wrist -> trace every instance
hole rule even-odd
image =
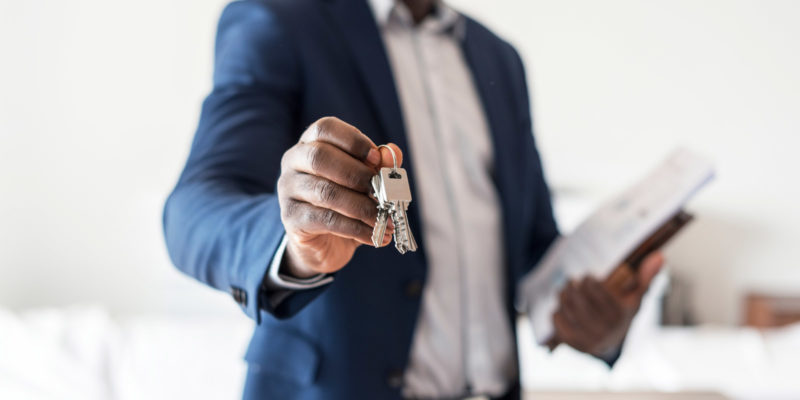
[[[300,279],[307,279],[319,275],[319,273],[304,265],[299,261],[291,242],[287,246],[285,255],[281,261],[281,264],[279,268],[279,272],[284,275]]]

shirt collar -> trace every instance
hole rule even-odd
[[[434,0],[435,11],[427,17],[418,25],[419,28],[452,34],[456,39],[463,39],[465,24],[464,17],[441,0]],[[396,0],[368,0],[377,23],[382,29],[394,21],[398,21],[408,26],[412,25],[410,12],[402,1]]]

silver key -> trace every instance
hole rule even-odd
[[[373,231],[372,238],[373,245],[377,248],[383,243],[383,238],[385,234],[386,228],[388,224],[389,212],[385,208],[378,207],[378,211],[377,220]]]
[[[371,182],[374,194],[378,202],[378,215],[372,238],[373,243],[377,248],[382,242],[386,227],[388,217],[391,217],[394,225],[394,235],[395,246],[401,254],[417,250],[417,244],[409,227],[407,213],[408,206],[412,199],[406,171],[397,167],[394,151],[390,147],[382,145],[391,151],[395,163],[393,168],[382,168],[379,174],[374,176]]]
[[[373,190],[373,194],[379,202],[377,207],[378,211],[376,223],[373,230],[372,239],[373,245],[377,248],[382,244],[389,217],[388,209],[385,201],[381,201],[379,197],[380,193],[380,175],[376,175],[372,177],[371,182]]]
[[[402,255],[408,251],[416,251],[417,245],[408,225],[407,213],[406,213],[408,206],[411,201],[411,193],[406,171],[401,168],[382,168],[380,172],[380,193],[379,200],[383,200],[388,206],[389,215],[392,219],[394,226],[394,238],[395,246]]]
[[[383,239],[388,222],[389,214],[387,204],[385,201],[381,200],[380,195],[381,190],[380,175],[376,175],[371,178],[371,183],[373,190],[373,194],[379,202],[377,206],[378,212],[375,226],[374,227],[372,237],[372,241],[375,248],[380,247],[383,241]]]
[[[400,253],[403,254],[407,251],[417,251],[417,245],[409,226],[406,212],[407,208],[407,202],[403,201],[393,203],[393,208],[390,213],[395,229],[394,236],[395,246]]]

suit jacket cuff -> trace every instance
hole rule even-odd
[[[269,267],[267,280],[265,282],[267,289],[278,289],[299,290],[310,289],[325,285],[333,281],[333,277],[327,274],[321,274],[308,278],[298,278],[280,272],[281,263],[286,250],[287,240],[285,233],[274,255]]]
[[[326,274],[321,274],[308,278],[298,278],[280,272],[280,268],[286,248],[287,240],[285,233],[269,265],[267,276],[264,281],[262,299],[263,305],[268,307],[268,309],[275,310],[293,294],[298,291],[313,289],[329,284],[333,281],[333,276]]]

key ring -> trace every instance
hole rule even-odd
[[[384,147],[388,149],[391,153],[393,160],[393,164],[394,164],[393,168],[393,172],[397,173],[397,162],[396,155],[393,149],[389,146],[385,144],[381,144],[383,145],[379,145],[378,148]]]

